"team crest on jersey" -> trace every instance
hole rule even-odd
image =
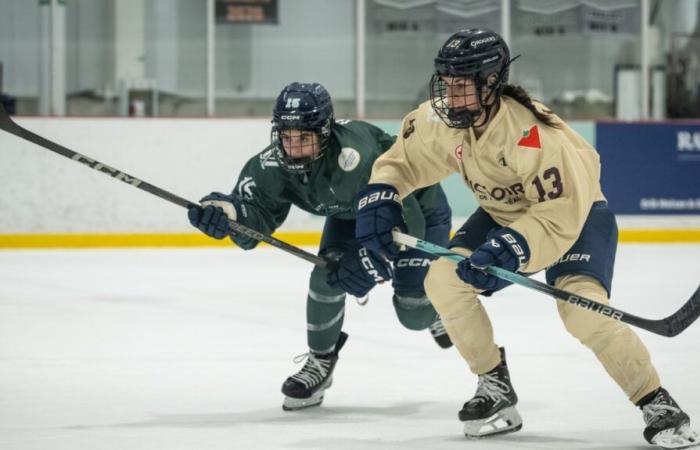
[[[238,195],[243,198],[252,199],[253,195],[252,188],[257,186],[252,177],[244,177],[240,182],[237,189],[238,191]]]
[[[275,149],[271,148],[271,149],[267,150],[260,154],[259,158],[261,166],[263,170],[267,167],[276,167],[280,166],[274,153]]]
[[[517,145],[523,147],[533,148],[537,149],[541,149],[540,137],[537,125],[533,125],[529,130],[523,130],[522,137],[518,140]]]
[[[455,149],[454,153],[457,160],[462,160],[463,154],[463,149],[462,144],[459,144]]]
[[[361,159],[360,154],[356,149],[348,147],[343,147],[338,157],[338,163],[340,168],[344,171],[349,172],[355,169],[358,165]]]

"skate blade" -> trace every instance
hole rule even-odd
[[[658,433],[652,439],[652,444],[665,449],[683,449],[693,447],[700,445],[700,435],[692,430],[690,428],[689,424],[684,424],[676,430],[672,429],[665,430]]]
[[[323,401],[324,397],[324,391],[320,391],[307,398],[295,398],[286,396],[283,403],[282,408],[285,411],[292,411],[306,408],[320,405]]]
[[[522,420],[514,405],[504,409],[486,419],[469,421],[464,421],[464,433],[467,438],[472,439],[477,439],[519,431],[522,427]]]
[[[327,379],[325,383],[321,385],[317,391],[309,397],[305,398],[298,398],[286,396],[282,406],[283,411],[292,411],[306,408],[320,405],[323,402],[325,391],[332,386],[333,382],[332,376]]]

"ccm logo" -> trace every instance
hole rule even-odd
[[[143,181],[131,176],[116,169],[106,165],[80,154],[77,153],[70,158],[72,159],[109,175],[125,183],[138,187]]]
[[[392,191],[387,190],[373,193],[360,199],[358,203],[358,210],[361,209],[369,204],[382,200],[392,200],[400,203],[398,194]]]
[[[409,267],[426,267],[430,265],[430,260],[425,258],[401,258],[396,263],[396,268]]]
[[[359,251],[360,260],[362,266],[370,276],[372,276],[375,282],[381,282],[385,280],[380,276],[378,271],[375,268],[365,248],[361,248]]]

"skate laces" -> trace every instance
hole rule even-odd
[[[312,352],[308,352],[296,356],[292,359],[296,365],[300,363],[306,358],[306,362],[300,371],[291,377],[292,378],[301,382],[307,387],[313,386],[321,382],[326,376],[331,363],[332,361],[316,357]]]
[[[474,397],[472,401],[477,402],[482,402],[488,399],[495,403],[500,399],[505,399],[507,394],[511,391],[510,386],[505,382],[499,380],[497,375],[492,375],[487,373],[479,376],[478,386]]]
[[[681,412],[681,408],[671,405],[661,391],[652,401],[642,407],[643,415],[646,424],[649,425],[656,421],[659,418],[664,416],[668,411],[672,414],[677,414]]]

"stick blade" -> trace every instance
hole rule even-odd
[[[663,320],[666,326],[667,332],[667,336],[672,337],[678,335],[696,321],[700,315],[700,285],[689,300],[675,313]]]

